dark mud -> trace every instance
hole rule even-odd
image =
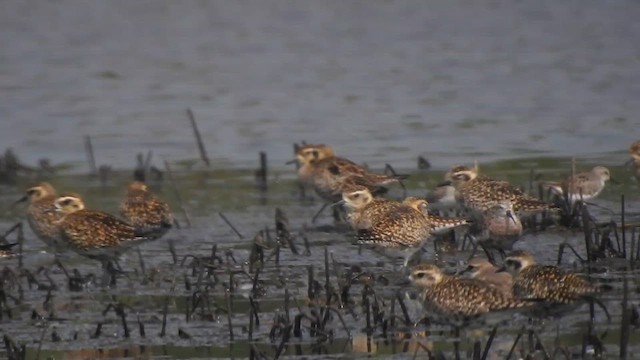
[[[29,358],[229,358],[297,356],[324,358],[395,355],[407,358],[441,354],[452,359],[457,345],[448,327],[413,324],[421,318],[419,307],[407,297],[412,288],[402,283],[404,277],[389,260],[372,251],[353,246],[344,227],[335,227],[327,211],[314,226],[309,221],[321,204],[309,198],[301,199],[293,169],[278,167],[268,175],[267,191],[260,191],[252,170],[203,170],[174,163],[174,178],[192,225],[188,226],[169,180],[152,181],[153,189],[170,202],[182,227],[172,231],[163,238],[128,252],[120,262],[123,272],[112,289],[99,287],[100,264],[68,252],[59,256],[72,282],[58,265],[53,265],[54,255],[25,227],[22,256],[2,260],[2,316],[0,330]],[[637,309],[640,272],[624,259],[600,259],[584,265],[567,249],[561,262],[566,268],[590,273],[593,278],[607,283],[614,289],[600,297],[611,315],[610,322],[596,305],[593,323],[586,304],[558,320],[550,319],[534,325],[545,352],[560,354],[602,353],[613,358],[620,352],[623,287],[627,281],[630,310]],[[636,183],[630,182],[625,168],[612,167],[613,176],[625,180],[621,185],[610,185],[589,209],[599,223],[620,222],[620,194],[627,193],[625,215],[627,252],[638,246],[639,208]],[[106,183],[87,175],[60,175],[50,180],[57,188],[79,192],[87,198],[89,206],[115,212],[130,172],[113,172]],[[565,242],[573,246],[581,257],[587,257],[583,230],[554,226],[543,232],[529,231],[515,247],[532,250],[540,262],[556,263],[559,244]],[[527,188],[532,165],[545,179],[561,176],[569,162],[563,159],[533,159],[483,164],[483,172],[508,179]],[[21,219],[24,208],[10,206],[28,181],[24,178],[15,186],[0,186],[0,201],[5,211],[1,223],[3,231]],[[499,327],[488,358],[504,358],[527,319],[517,319]],[[442,172],[399,169],[412,175],[407,185],[410,194],[423,195],[442,178]],[[463,358],[472,358],[476,340],[484,345],[491,328],[481,328],[463,332],[458,350]],[[534,335],[525,334],[516,349],[516,354],[543,353]],[[453,266],[469,255],[469,250],[441,256]],[[640,337],[631,325],[628,351],[639,351]],[[275,225],[276,208],[282,210],[289,224]],[[1,349],[0,356],[17,355],[8,347]],[[237,231],[232,230],[218,213],[222,213]],[[393,189],[391,196],[401,197],[401,189]],[[326,265],[329,269],[329,288],[326,284]],[[76,268],[82,279],[73,275]],[[292,238],[285,237],[287,228]]]

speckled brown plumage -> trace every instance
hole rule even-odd
[[[68,247],[78,253],[87,257],[100,260],[112,260],[132,246],[150,238],[139,236],[133,226],[107,213],[85,209],[82,199],[76,196],[62,196],[54,201],[56,210],[63,215],[60,221],[60,235]]]
[[[508,182],[497,180],[478,174],[477,170],[464,166],[457,166],[448,171],[445,178],[450,181],[456,189],[459,198],[465,206],[480,212],[487,210],[501,200],[511,200],[515,212],[537,212],[545,210],[552,210],[557,209],[556,205],[539,200],[525,193]]]
[[[509,272],[497,272],[498,268],[493,265],[492,263],[485,259],[479,258],[473,258],[468,261],[468,266],[467,270],[471,278],[482,281],[498,289],[505,295],[509,297],[513,297],[512,285],[513,287],[513,278]]]
[[[50,246],[56,247],[60,247],[59,228],[59,221],[62,214],[53,211],[54,201],[57,195],[55,189],[48,182],[42,182],[27,189],[25,200],[29,201],[26,213],[28,222],[32,230],[38,238]]]
[[[126,196],[122,202],[120,208],[122,217],[140,233],[144,233],[150,237],[159,237],[163,235],[172,227],[173,217],[169,205],[148,191],[146,184],[138,181],[133,181],[128,187]]]
[[[368,190],[362,186],[342,195],[349,212],[348,218],[353,228],[357,231],[356,242],[360,244],[371,244],[376,246],[393,248],[416,247],[420,245],[430,237],[433,232],[448,226],[462,225],[467,222],[461,219],[451,220],[433,217],[430,218],[424,209],[427,202],[421,199],[410,198],[404,203],[382,199],[374,199]]]
[[[421,291],[421,297],[425,311],[436,319],[457,322],[469,320],[489,313],[521,308],[531,306],[531,302],[518,300],[506,295],[496,288],[479,280],[446,275],[437,266],[430,264],[422,264],[411,268],[410,279]]]
[[[480,239],[481,243],[487,248],[506,250],[511,250],[515,242],[519,240],[523,232],[523,226],[518,216],[514,212],[511,201],[507,200],[500,200],[490,208],[483,212],[483,228],[482,235]]]
[[[383,186],[395,182],[403,178],[372,173],[363,167],[347,159],[336,156],[334,151],[330,146],[322,144],[313,145],[307,144],[297,148],[296,153],[296,158],[300,166],[298,170],[299,179],[305,184],[313,187],[317,194],[327,201],[334,202],[339,201],[345,186],[346,179],[351,178],[352,181],[357,181],[361,185],[365,186],[373,193],[384,192]]]
[[[407,205],[422,213],[426,216],[426,220],[432,234],[436,234],[457,227],[469,224],[469,221],[463,218],[447,217],[443,217],[429,213],[428,208],[429,203],[425,199],[416,197],[408,197],[403,200],[403,204]]]
[[[599,292],[599,288],[593,285],[588,281],[582,277],[576,274],[566,272],[556,266],[536,264],[531,254],[524,251],[515,251],[508,256],[505,260],[505,268],[514,276],[513,294],[519,298],[534,298],[544,300],[551,303],[568,304],[584,299],[585,295],[589,295]]]

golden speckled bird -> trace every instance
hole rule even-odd
[[[172,226],[173,222],[173,216],[168,204],[149,192],[146,184],[139,181],[133,181],[128,186],[126,196],[122,202],[120,207],[120,211],[123,218],[136,229],[137,233],[143,233],[148,237],[158,238],[165,234]]]
[[[447,217],[443,217],[429,213],[428,208],[429,204],[426,199],[415,197],[408,197],[404,199],[402,203],[411,207],[425,215],[430,228],[430,232],[433,234],[441,233],[453,228],[469,224],[468,220],[461,218]]]
[[[343,198],[349,213],[348,218],[352,226],[357,232],[357,244],[370,244],[382,247],[397,248],[418,247],[436,231],[466,224],[466,219],[446,219],[428,215],[425,209],[427,204],[425,200],[414,198],[409,198],[404,203],[378,198],[374,198],[366,187],[355,187],[344,193]]]
[[[360,185],[366,186],[374,194],[385,192],[384,186],[401,180],[407,176],[390,176],[372,173],[363,167],[347,159],[336,156],[334,151],[330,146],[323,144],[307,144],[297,147],[295,155],[299,165],[298,173],[300,181],[305,184],[313,187],[318,195],[327,201],[332,202],[339,201],[344,187],[344,183],[345,179],[355,177],[359,178]]]
[[[525,193],[508,182],[497,180],[478,174],[477,169],[472,168],[465,166],[455,166],[446,173],[445,179],[451,182],[456,189],[459,198],[465,206],[480,212],[487,210],[501,200],[511,200],[515,212],[539,212],[545,210],[551,210],[559,208],[556,205],[542,201]]]
[[[26,190],[26,195],[18,201],[29,201],[26,213],[28,223],[35,234],[46,244],[55,248],[59,248],[62,244],[60,244],[59,227],[59,221],[62,214],[50,211],[54,207],[54,202],[57,196],[56,191],[50,183],[44,182],[30,187]]]
[[[84,201],[77,195],[65,195],[54,200],[55,210],[63,215],[60,221],[60,234],[62,239],[70,249],[84,256],[104,262],[112,261],[129,248],[151,238],[139,234],[133,226],[105,212],[85,209]]]
[[[442,321],[459,325],[475,318],[494,312],[524,308],[533,304],[529,301],[518,300],[506,295],[495,287],[479,280],[446,275],[434,264],[421,264],[411,268],[409,277],[413,284],[421,290],[421,298],[425,312],[438,321]]]
[[[581,200],[585,201],[597,197],[603,190],[607,181],[611,180],[610,172],[606,167],[600,166],[596,166],[589,171],[576,174],[574,176],[570,176],[562,182],[544,182],[542,183],[544,187],[548,188],[558,196],[564,196],[564,190],[566,189],[568,193],[568,198],[571,203]]]
[[[513,297],[513,292],[512,288],[513,284],[513,278],[509,272],[497,272],[499,269],[486,259],[475,257],[468,261],[468,266],[465,272],[468,272],[470,277],[484,282],[499,289],[504,294],[509,297]]]
[[[480,241],[485,248],[497,249],[502,252],[512,249],[514,243],[519,240],[523,232],[523,226],[518,216],[514,213],[512,204],[510,200],[501,200],[483,212],[483,231]]]
[[[534,298],[543,300],[551,303],[564,304],[570,304],[582,300],[588,295],[599,292],[601,289],[595,286],[578,274],[570,273],[564,271],[556,266],[536,264],[535,260],[529,252],[518,250],[511,253],[504,261],[504,269],[511,273],[514,279],[513,290],[514,297],[523,298]]]
[[[640,139],[632,143],[629,148],[629,153],[631,158],[626,164],[627,166],[632,165],[633,173],[637,180],[640,181]]]

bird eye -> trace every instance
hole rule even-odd
[[[312,154],[314,158],[318,158],[319,156],[319,152],[317,150],[313,150],[312,153]]]
[[[354,194],[353,193],[353,198],[356,199],[360,197],[360,194],[358,193]]]
[[[68,199],[66,199],[62,201],[61,204],[66,206],[67,205],[71,204],[72,202],[72,200]]]
[[[425,276],[425,274],[421,272],[421,273],[416,274],[416,277],[421,279],[422,278],[426,277]]]

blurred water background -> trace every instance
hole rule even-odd
[[[13,148],[28,163],[45,156],[56,162],[84,165],[82,135],[92,135],[99,162],[122,168],[133,166],[133,152],[151,150],[162,158],[173,160],[198,157],[184,109],[193,108],[213,162],[224,167],[246,167],[255,163],[257,151],[267,151],[275,166],[290,158],[292,141],[331,142],[339,152],[368,163],[390,162],[399,167],[412,167],[418,154],[428,155],[436,167],[444,168],[472,157],[481,161],[532,156],[608,157],[623,154],[627,145],[638,136],[640,105],[640,4],[636,1],[394,1],[123,1],[93,2],[54,0],[0,3],[0,145]]]

